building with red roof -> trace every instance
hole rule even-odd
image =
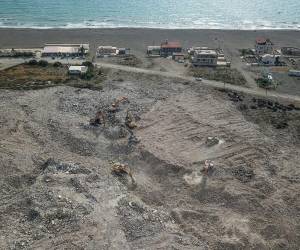
[[[273,44],[270,39],[262,37],[257,37],[259,38],[256,38],[255,46],[255,50],[256,54],[260,54],[258,55],[265,54],[272,54],[274,49]]]
[[[180,43],[178,42],[170,42],[167,40],[161,44],[161,56],[166,56],[164,57],[171,56],[174,54],[172,53],[181,53],[182,51],[182,47]]]

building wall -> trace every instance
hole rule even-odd
[[[151,50],[148,50],[147,53],[149,55],[160,55],[161,52],[159,48],[159,50],[155,49]]]
[[[81,54],[79,53],[66,53],[56,52],[54,53],[42,53],[41,56],[44,57],[57,57],[64,56],[68,57],[81,56]]]
[[[256,44],[255,46],[255,50],[256,54],[265,54],[272,53],[273,51],[273,45],[271,44],[266,43],[268,44]]]
[[[170,56],[174,53],[178,53],[182,52],[182,48],[161,48],[161,55],[164,56]]]
[[[193,61],[193,65],[198,66],[217,66],[217,57],[213,56],[209,56],[205,55],[206,56],[197,55],[199,56],[195,56]]]

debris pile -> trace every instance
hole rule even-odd
[[[237,94],[236,92],[229,92],[228,95],[231,101],[236,102],[240,102],[241,101],[242,103],[243,99],[242,96]]]
[[[244,183],[251,181],[254,177],[254,171],[249,167],[244,165],[240,165],[232,169],[232,174],[239,180]]]

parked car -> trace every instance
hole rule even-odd
[[[195,80],[201,82],[203,79],[199,77],[196,77]]]

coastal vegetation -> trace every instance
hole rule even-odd
[[[85,88],[97,90],[101,90],[103,81],[106,79],[106,75],[104,71],[94,67],[91,62],[84,62],[83,65],[88,67],[88,70],[86,74],[81,76],[70,76],[68,73],[68,68],[59,62],[49,63],[47,61],[43,60],[38,61],[33,59],[26,63],[15,66],[2,71],[0,77],[0,88],[5,89],[18,89],[27,90],[44,88],[51,87],[59,85],[66,85],[81,88]]]
[[[231,84],[238,85],[244,85],[246,84],[246,80],[242,74],[236,69],[230,68],[222,68],[196,67],[190,67],[189,71],[192,76],[197,77],[204,78],[210,80],[220,81]]]
[[[239,51],[241,56],[254,55],[255,55],[254,51],[251,49],[240,49]]]

